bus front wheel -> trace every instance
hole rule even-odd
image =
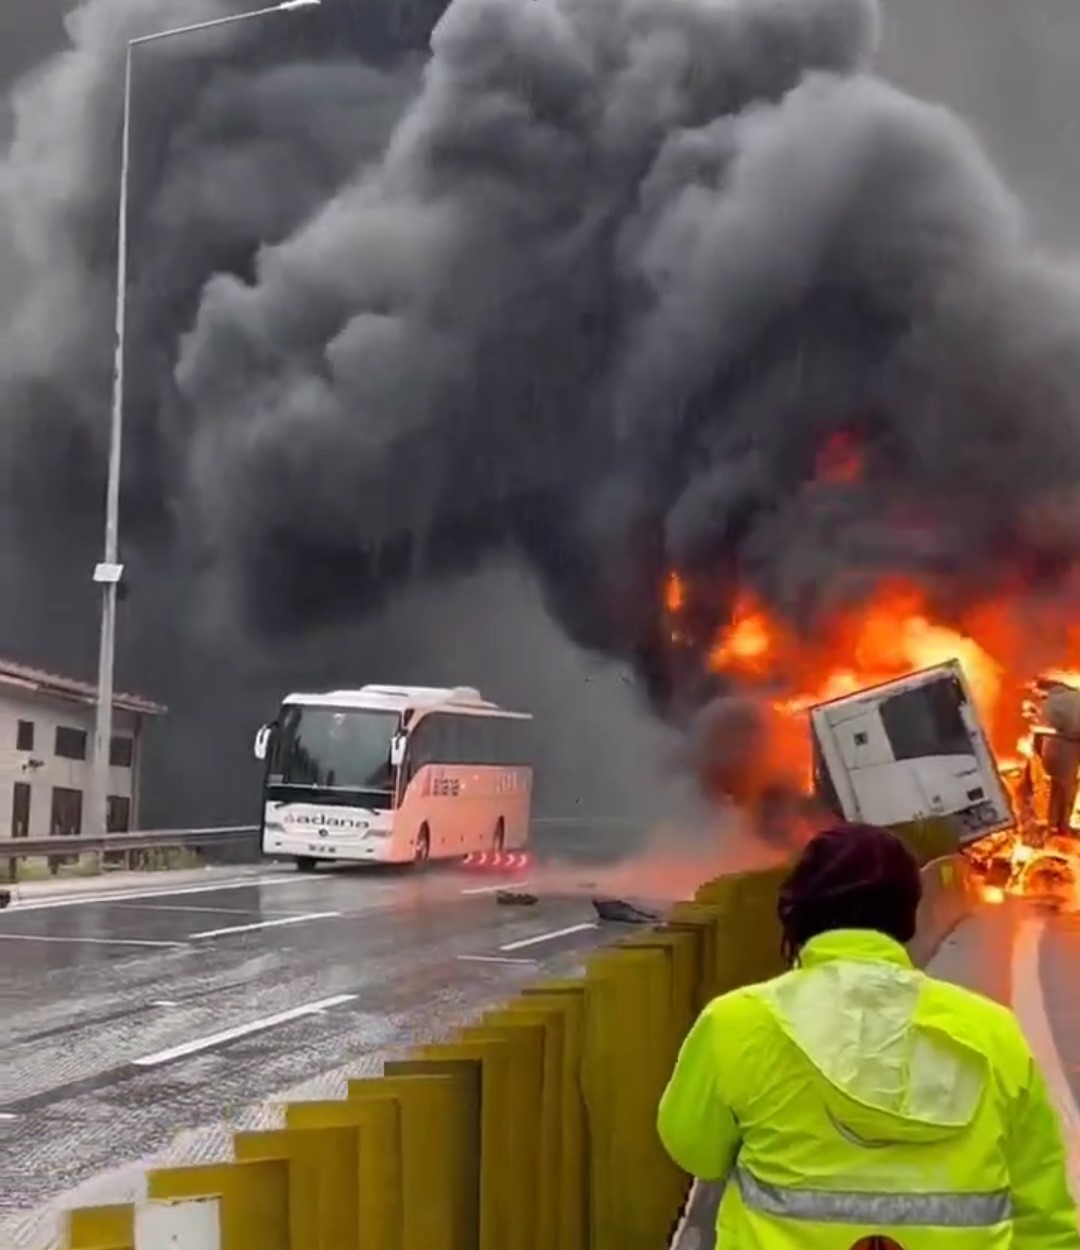
[[[431,847],[430,838],[430,831],[426,823],[421,829],[418,835],[414,853],[414,864],[421,865],[425,863],[429,860]]]
[[[309,856],[300,856],[295,858],[295,865],[297,870],[302,873],[310,873],[316,871],[316,858]]]

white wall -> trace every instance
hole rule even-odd
[[[83,833],[87,832],[90,774],[95,712],[92,706],[0,688],[0,842],[12,835],[13,783],[24,782],[31,786],[29,838],[41,838],[51,836],[52,791],[55,786],[83,791]],[[110,771],[110,794],[132,799],[132,828],[137,827],[137,772],[139,761],[137,716],[117,709],[114,713],[114,736],[134,736],[135,743],[132,769],[113,767]],[[55,756],[55,734],[58,725],[86,731],[87,737],[87,759],[80,762]],[[29,752],[17,751],[17,724],[21,719],[34,723],[34,749]],[[27,767],[31,759],[42,762],[38,768]]]

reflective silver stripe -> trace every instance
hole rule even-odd
[[[879,1228],[918,1226],[945,1228],[980,1228],[994,1226],[1010,1220],[1012,1212],[1010,1194],[1008,1190],[985,1193],[885,1193],[833,1191],[776,1186],[761,1181],[741,1167],[736,1169],[735,1179],[744,1204],[762,1214],[811,1222],[867,1225]]]

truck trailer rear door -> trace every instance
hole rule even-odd
[[[958,660],[815,706],[810,712],[815,764],[815,788],[819,798],[845,819],[889,826],[926,818],[949,817],[956,823],[962,844],[971,842],[1014,825],[1012,807]]]

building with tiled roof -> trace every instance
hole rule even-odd
[[[68,836],[84,832],[85,799],[89,786],[97,686],[81,680],[52,673],[0,658],[0,848],[6,838]],[[138,828],[139,774],[143,733],[148,720],[165,714],[164,706],[138,695],[117,693],[114,698],[114,733],[110,752],[109,827],[116,832]]]

